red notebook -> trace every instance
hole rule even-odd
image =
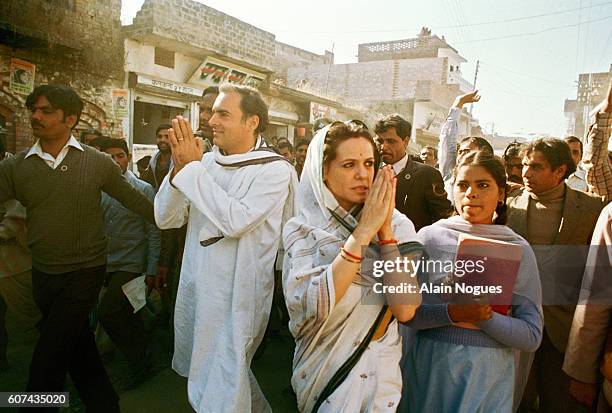
[[[519,270],[523,252],[523,246],[506,242],[484,238],[466,234],[461,234],[458,241],[458,248],[455,260],[455,284],[463,284],[459,286],[455,285],[455,292],[467,296],[480,297],[473,293],[477,290],[482,291],[484,295],[479,295],[491,305],[493,311],[503,315],[508,315],[511,303],[514,286]],[[454,323],[457,325],[468,328],[479,328],[471,323]]]

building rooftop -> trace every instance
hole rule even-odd
[[[423,27],[417,37],[412,38],[380,42],[358,44],[358,62],[382,60],[409,59],[413,58],[434,57],[438,57],[438,50],[442,48],[451,50],[458,54],[457,50],[448,44],[443,36],[432,35],[430,29]]]

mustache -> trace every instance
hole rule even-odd
[[[32,127],[37,126],[43,127],[43,126],[40,122],[33,120],[30,122]]]

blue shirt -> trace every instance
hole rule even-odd
[[[160,249],[160,230],[154,225],[149,223],[139,215],[126,208],[119,202],[105,193],[102,193],[101,204],[104,216],[104,226],[107,239],[107,272],[123,271],[151,275],[156,275]],[[140,191],[153,203],[155,195],[155,191],[151,185],[138,179],[129,169],[124,175],[128,183]]]

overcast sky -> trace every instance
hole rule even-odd
[[[598,0],[419,0],[381,0],[374,2],[367,0],[312,0],[305,2],[270,0],[255,2],[251,0],[200,0],[205,4],[276,35],[277,40],[320,54],[333,48],[336,63],[356,62],[357,45],[361,43],[409,38],[416,36],[422,26],[429,26],[433,33],[442,36],[469,61],[462,66],[463,76],[472,83],[477,59],[481,62],[477,83],[482,95],[482,101],[474,107],[474,114],[488,133],[495,124],[495,131],[502,133],[523,132],[546,133],[561,137],[567,128],[562,106],[565,98],[575,98],[578,73],[608,71],[612,62],[612,1]],[[122,0],[122,23],[129,24],[145,0]]]

